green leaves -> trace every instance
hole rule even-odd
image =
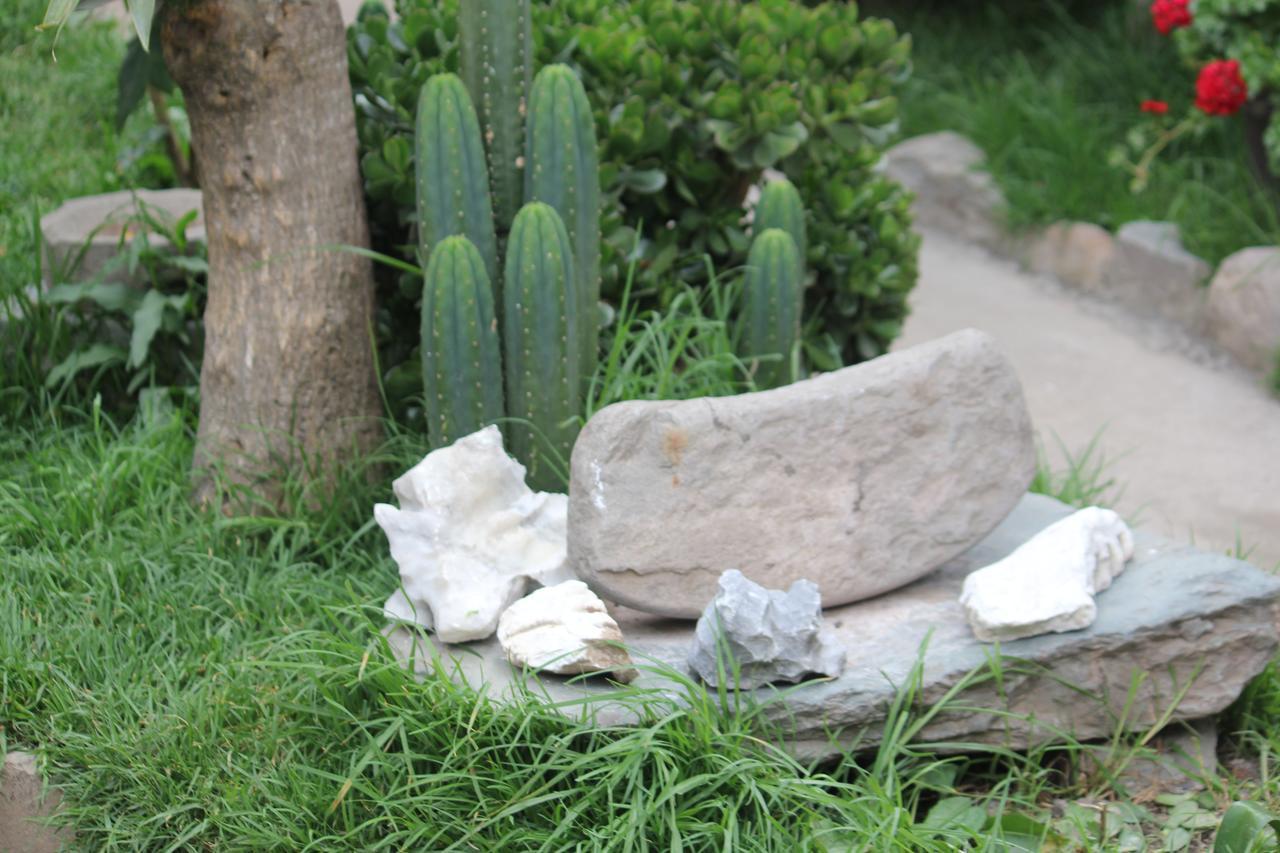
[[[43,20],[39,28],[62,30],[74,12],[90,10],[104,4],[108,0],[50,0]],[[149,50],[151,30],[156,10],[156,0],[123,0],[126,8],[129,12],[138,38],[144,50]]]
[[[1232,804],[1222,818],[1214,843],[1214,853],[1250,853],[1266,849],[1273,849],[1280,837],[1280,819],[1259,803],[1248,801],[1239,801]],[[1262,847],[1263,842],[1268,842],[1268,846]]]

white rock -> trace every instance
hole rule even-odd
[[[374,509],[375,519],[388,537],[392,556],[399,567],[402,588],[389,598],[383,610],[389,619],[412,622],[435,631],[441,642],[452,643],[483,639],[494,633],[501,612],[526,593],[530,581],[549,586],[574,577],[565,565],[567,496],[531,491],[524,482],[525,468],[504,453],[499,428],[491,426],[431,453],[392,484],[401,508],[379,503]]]
[[[1096,616],[1095,594],[1108,588],[1134,553],[1132,532],[1114,511],[1090,506],[1047,527],[1002,560],[971,573],[965,579],[960,600],[976,638],[988,642],[1023,638],[1046,633],[1071,631],[1089,627]]]
[[[497,638],[509,662],[516,667],[527,667],[564,675],[609,671],[615,680],[627,682],[637,677],[629,653],[618,644],[623,640],[620,628],[607,611],[604,602],[578,580],[569,580],[534,592],[513,604],[502,615],[497,626]]]

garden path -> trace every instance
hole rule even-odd
[[[926,232],[921,258],[921,279],[911,298],[912,313],[897,349],[968,327],[981,328],[994,336],[1019,373],[1035,425],[1055,470],[1063,466],[1058,440],[1069,453],[1078,454],[1097,436],[1106,460],[1106,473],[1125,489],[1114,506],[1138,526],[1208,549],[1229,550],[1239,542],[1254,563],[1268,569],[1280,565],[1280,402],[1266,393],[1257,380],[1236,369],[1191,357],[1170,339],[1162,340],[1119,311],[1062,289],[1056,282],[1023,272],[1014,263],[943,234]]]

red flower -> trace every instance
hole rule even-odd
[[[1206,65],[1200,72],[1196,85],[1197,96],[1194,105],[1209,115],[1229,116],[1237,112],[1248,99],[1247,86],[1240,73],[1238,60],[1214,60]]]
[[[1150,8],[1151,14],[1156,28],[1162,35],[1167,35],[1175,29],[1188,26],[1192,23],[1192,16],[1189,7],[1189,0],[1154,0]]]
[[[1141,107],[1141,111],[1145,113],[1150,113],[1160,115],[1168,114],[1169,106],[1167,102],[1158,100],[1149,100],[1142,101]]]

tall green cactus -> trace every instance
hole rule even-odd
[[[598,159],[592,113],[580,80],[566,65],[550,65],[540,70],[534,80],[529,101],[526,146],[525,196],[527,201],[541,201],[553,207],[563,220],[572,246],[578,289],[580,334],[579,339],[579,373],[585,382],[592,375],[598,355],[598,312],[600,265],[600,194]]]
[[[755,210],[752,229],[754,234],[761,234],[769,228],[779,228],[787,232],[794,240],[802,263],[806,257],[807,245],[805,219],[805,213],[799,192],[789,180],[783,178],[768,182],[763,189]]]
[[[452,73],[431,76],[421,90],[416,125],[416,172],[420,251],[423,263],[428,263],[434,247],[452,235],[465,235],[478,251],[490,282],[497,282],[497,250],[485,157],[476,113],[461,80]]]
[[[578,431],[582,389],[578,364],[579,304],[572,248],[565,225],[552,206],[537,202],[525,205],[515,217],[508,241],[505,271],[503,331],[508,413],[513,420],[507,428],[511,453],[527,465],[529,482],[534,488],[557,489],[563,486],[548,458],[548,445],[566,464]],[[519,421],[530,421],[532,429]]]
[[[742,309],[739,319],[739,350],[746,358],[780,354],[781,360],[760,361],[755,371],[756,385],[762,389],[777,387],[791,382],[791,355],[800,331],[801,291],[803,284],[803,268],[795,241],[787,232],[778,228],[768,228],[754,239],[747,260]]]
[[[521,203],[523,191],[524,119],[531,80],[533,44],[529,0],[464,0],[459,7],[459,71],[476,108],[485,143],[492,186],[493,205],[498,231],[506,231]]]
[[[426,272],[422,307],[421,344],[428,425],[434,446],[445,446],[501,418],[504,413],[499,339],[494,314],[492,287],[480,252],[465,236],[457,235],[444,238],[432,251]]]

